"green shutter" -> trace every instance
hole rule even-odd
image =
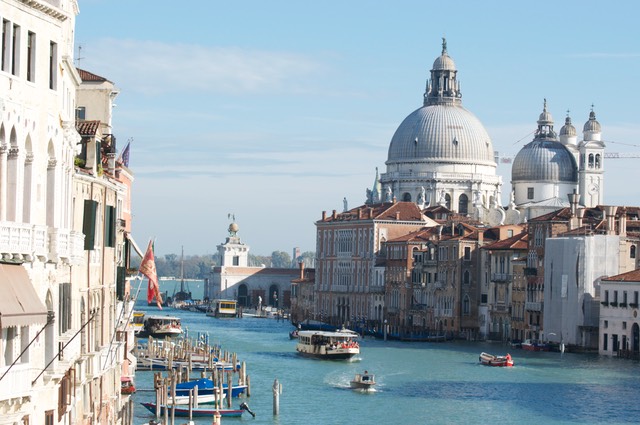
[[[84,245],[84,250],[93,250],[95,246],[95,228],[96,222],[97,202],[92,200],[85,200],[84,203],[83,230],[85,236]]]
[[[110,247],[115,247],[116,235],[116,216],[115,207],[111,206],[106,206],[105,211],[105,246]]]

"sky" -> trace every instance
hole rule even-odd
[[[154,238],[156,255],[179,254],[182,246],[186,255],[215,254],[227,236],[231,213],[239,227],[238,234],[254,255],[269,255],[274,251],[315,251],[316,223],[325,212],[342,211],[345,197],[350,209],[364,204],[367,189],[373,185],[376,167],[384,173],[390,140],[401,122],[422,103],[426,82],[434,60],[441,54],[443,36],[457,68],[465,107],[481,120],[501,156],[512,157],[533,137],[545,98],[559,132],[568,110],[579,135],[593,105],[608,152],[640,154],[640,82],[640,26],[637,22],[640,2],[564,1],[468,1],[446,2],[412,1],[205,1],[79,0],[75,39],[76,66],[111,80],[119,90],[112,124],[119,151],[131,140],[130,167],[134,174],[132,234],[141,247]],[[639,158],[605,159],[605,204],[640,205],[637,182]],[[512,167],[500,160],[497,172],[503,179],[502,198],[507,205]]]

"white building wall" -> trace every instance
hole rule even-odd
[[[599,347],[598,351],[600,355],[616,356],[620,350],[631,350],[637,353],[640,349],[639,335],[640,319],[638,316],[638,306],[635,301],[640,293],[640,282],[631,282],[625,281],[619,282],[603,281],[601,284],[601,293],[602,293],[600,310],[599,331]],[[608,291],[610,301],[613,301],[615,291],[618,291],[619,302],[615,305],[605,301],[605,291]],[[624,305],[620,305],[624,292],[627,292],[627,298],[628,302]]]
[[[614,235],[594,235],[588,236],[548,238],[545,245],[544,282],[544,338],[550,341],[586,348],[597,348],[597,342],[591,339],[589,332],[596,332],[599,320],[598,313],[600,292],[599,283],[601,278],[618,274],[618,261],[619,237]]]

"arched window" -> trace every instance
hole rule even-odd
[[[595,166],[596,168],[600,168],[601,166],[601,158],[600,154],[596,154],[595,159]]]
[[[465,295],[463,299],[462,307],[463,313],[463,315],[467,316],[470,315],[470,300],[468,295]]]
[[[445,197],[445,204],[446,208],[450,210],[451,208],[451,196],[448,194],[446,194]]]
[[[402,196],[402,200],[405,202],[411,202],[411,194],[407,192],[405,192]]]
[[[458,212],[461,214],[467,214],[468,212],[468,198],[466,194],[462,194],[459,198]]]
[[[636,247],[635,245],[631,245],[630,250],[630,258],[636,259]]]
[[[594,166],[594,156],[593,154],[589,154],[588,160],[588,164],[589,168],[593,168]]]
[[[463,284],[468,285],[470,284],[470,275],[469,271],[465,271],[463,275]]]

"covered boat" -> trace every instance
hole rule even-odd
[[[331,359],[342,360],[352,358],[360,353],[359,345],[357,341],[358,335],[355,331],[343,329],[340,331],[333,332],[325,331],[305,331],[303,330],[298,332],[298,342],[296,345],[296,351],[303,356],[313,357],[323,359]]]
[[[201,379],[193,380],[176,384],[176,394],[179,396],[188,395],[189,391],[197,386],[199,395],[212,394],[215,390],[212,379],[202,378]],[[238,397],[246,391],[248,385],[232,385],[232,397]],[[226,383],[222,383],[223,389],[226,395],[228,386]]]
[[[241,417],[245,409],[235,409],[215,408],[213,405],[208,407],[191,407],[192,417],[206,417],[213,418],[214,412],[218,412],[223,417]],[[176,417],[188,417],[190,409],[189,405],[168,405],[170,406],[160,405],[160,416],[164,415],[164,409],[168,407],[169,409],[169,415],[173,409]],[[148,402],[140,403],[151,412],[156,413],[156,403]]]
[[[514,365],[511,355],[507,353],[506,356],[498,356],[483,352],[480,355],[479,360],[482,364],[487,366],[506,367],[510,367]]]

